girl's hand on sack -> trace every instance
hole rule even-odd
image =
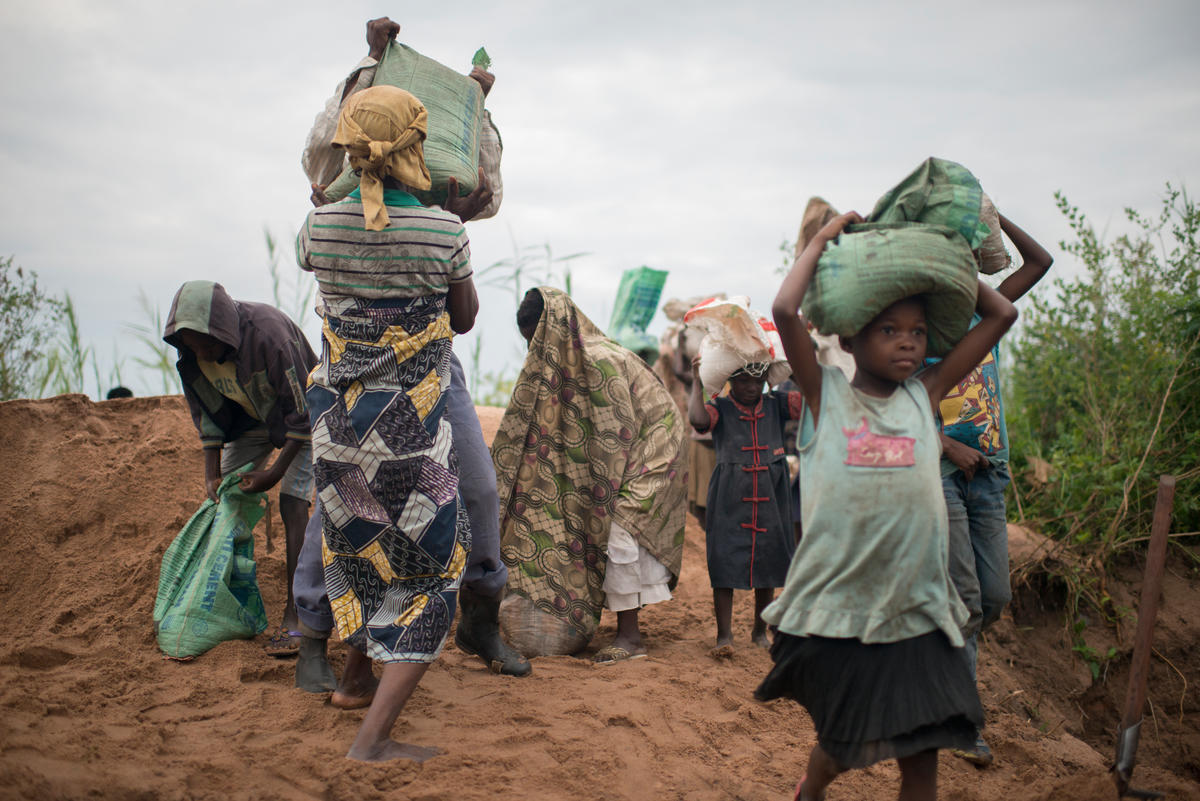
[[[985,470],[990,467],[990,463],[984,454],[956,440],[943,436],[943,453],[956,467],[962,471],[967,481],[971,481],[978,471]]]
[[[277,483],[278,479],[273,476],[269,470],[258,470],[245,473],[240,480],[239,487],[245,492],[264,492],[269,490]]]
[[[828,241],[832,240],[838,237],[847,224],[852,224],[861,223],[865,220],[855,211],[849,211],[835,217],[820,230],[814,238],[818,238]]]
[[[215,503],[218,502],[217,490],[221,482],[220,478],[206,479],[206,489],[208,497],[211,500]]]
[[[700,355],[695,355],[691,360],[692,374],[698,376],[698,373],[701,360]]]

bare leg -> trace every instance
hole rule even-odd
[[[347,755],[351,759],[369,762],[381,762],[399,759],[408,759],[418,762],[422,762],[442,752],[438,749],[400,743],[391,739],[391,731],[397,719],[428,667],[429,663],[398,662],[386,664],[373,701],[364,717],[361,727]]]
[[[697,506],[696,517],[700,528],[706,531],[706,508],[703,506]]]
[[[638,622],[638,616],[639,610],[635,608],[617,612],[617,633],[611,645],[627,650],[631,655],[646,653],[642,644]]]
[[[715,657],[727,657],[733,654],[731,625],[733,598],[733,588],[723,588],[713,587],[713,605],[717,628],[717,636],[716,645],[709,654]]]
[[[349,648],[342,676],[330,699],[331,705],[343,709],[356,709],[366,707],[372,703],[379,686],[379,681],[373,674],[371,660],[362,652],[354,648]]]
[[[770,642],[767,636],[767,626],[762,617],[762,612],[774,599],[774,588],[756,588],[754,592],[755,596],[755,614],[751,637],[752,642],[759,647],[770,648]]]
[[[828,785],[844,770],[817,744],[813,749],[810,756],[805,777],[802,781],[798,798],[802,801],[823,801]]]
[[[899,797],[900,801],[936,801],[937,791],[937,750],[932,749],[898,760],[898,764],[901,775],[901,783]]]
[[[298,629],[298,621],[292,584],[300,551],[303,545],[305,530],[309,517],[309,504],[304,500],[281,493],[279,502],[280,514],[284,524],[286,545],[287,588],[286,604],[282,620],[284,628],[290,632]]]

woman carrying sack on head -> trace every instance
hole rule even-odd
[[[439,750],[390,740],[391,729],[429,664],[439,656],[453,620],[470,539],[465,510],[458,498],[458,476],[449,423],[443,416],[453,333],[470,331],[478,308],[465,229],[455,214],[423,207],[407,189],[428,189],[431,183],[422,152],[427,112],[413,95],[396,87],[377,86],[352,95],[343,108],[333,143],[347,151],[361,185],[344,200],[312,210],[297,240],[299,264],[316,275],[324,317],[322,359],[310,377],[308,394],[317,489],[322,504],[325,581],[339,635],[351,646],[342,678],[330,701],[341,708],[370,706],[347,757],[364,761],[425,760]],[[373,678],[371,659],[385,664],[381,679]]]

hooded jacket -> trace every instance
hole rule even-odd
[[[186,282],[175,295],[162,338],[178,350],[177,367],[187,401],[204,449],[219,448],[253,428],[264,426],[274,447],[282,447],[288,439],[311,441],[311,430],[305,398],[306,378],[318,360],[302,331],[288,316],[271,305],[233,300],[221,285],[207,280]],[[195,354],[183,344],[178,331],[186,329],[209,335],[230,347],[221,362],[234,361],[237,380],[261,419],[254,419],[237,402],[223,396],[201,371]]]

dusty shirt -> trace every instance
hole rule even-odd
[[[763,619],[790,635],[857,639],[865,643],[895,642],[941,629],[956,647],[964,643],[958,627],[967,620],[967,611],[954,590],[948,571],[948,523],[939,470],[940,448],[938,429],[924,384],[911,377],[886,398],[875,398],[854,390],[838,368],[822,367],[823,382],[819,418],[814,432],[801,441],[801,493],[803,532],[780,597],[763,611]]]
[[[261,419],[250,398],[237,380],[236,365],[231,362],[214,362],[197,358],[197,364],[203,374],[217,391],[223,396],[238,403],[250,416],[257,420]]]

